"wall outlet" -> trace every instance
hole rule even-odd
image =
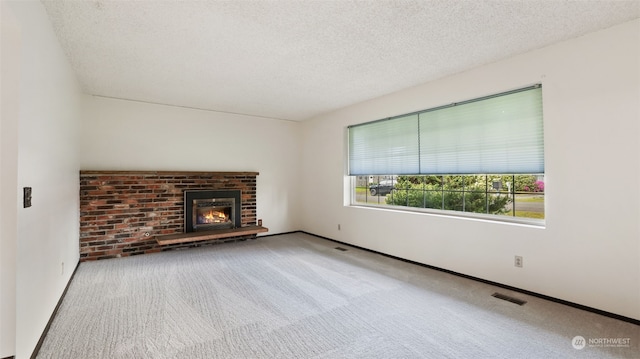
[[[341,226],[339,223],[338,225],[338,229],[340,232],[341,228]]]
[[[515,256],[514,263],[515,267],[523,268],[523,257],[521,256]]]
[[[64,262],[61,262],[61,275],[64,275]]]

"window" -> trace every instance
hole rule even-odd
[[[486,214],[498,216],[503,219],[510,217],[518,220],[525,219],[544,220],[544,175],[540,174],[510,175],[422,175],[380,176],[376,175],[366,176],[356,176],[352,203],[359,205],[390,206],[402,206],[408,209],[425,209],[462,212],[468,214]]]
[[[429,210],[454,211],[463,214],[478,214],[521,218],[544,219],[544,160],[541,86],[537,85],[528,88],[354,126],[349,127],[349,175],[353,176],[352,204],[417,208]]]

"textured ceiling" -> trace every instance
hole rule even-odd
[[[500,1],[426,0],[317,1],[309,0],[253,1],[108,1],[43,1],[60,41],[86,94],[289,120],[304,120],[323,113],[581,35],[640,17],[640,0],[630,1],[504,0]]]

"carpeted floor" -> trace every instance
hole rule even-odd
[[[248,241],[81,264],[37,357],[44,358],[427,358],[638,358],[640,326],[426,268],[300,233],[293,233]],[[522,306],[492,297],[495,291],[528,301]],[[600,338],[622,338],[620,348],[588,341]],[[575,350],[572,339],[577,336],[585,338],[585,348]],[[337,245],[349,250],[336,250]]]

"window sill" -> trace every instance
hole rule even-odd
[[[382,206],[359,204],[351,204],[346,207],[358,208],[370,210],[377,210],[424,215],[435,217],[449,218],[482,222],[521,226],[539,229],[546,229],[546,221],[544,220],[518,217],[504,216],[466,212],[462,212],[442,210],[432,210],[420,208],[397,206],[388,205]]]

